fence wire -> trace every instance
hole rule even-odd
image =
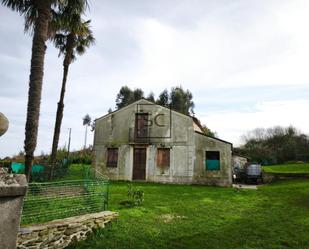
[[[84,179],[78,180],[53,181],[51,182],[35,182],[29,183],[27,194],[24,201],[22,216],[22,224],[40,223],[56,219],[60,219],[73,216],[103,211],[107,209],[108,205],[108,192],[109,182],[108,180],[92,170],[89,169]]]

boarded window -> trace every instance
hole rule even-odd
[[[118,157],[118,148],[108,148],[107,151],[107,167],[117,167]]]
[[[157,151],[157,166],[160,167],[169,167],[170,165],[170,149],[168,148],[158,148]]]
[[[205,162],[206,170],[220,170],[220,155],[219,151],[206,151],[206,158]]]

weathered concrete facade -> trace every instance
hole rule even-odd
[[[224,141],[207,137],[200,133],[195,132],[195,152],[196,156],[195,167],[195,181],[199,183],[214,185],[227,186],[231,185],[232,181],[231,165],[232,157],[231,159],[232,149],[232,145]],[[205,170],[205,161],[207,160],[205,151],[220,151],[220,170]]]
[[[134,174],[139,173],[136,164],[143,165],[145,173],[140,179],[151,182],[182,183],[194,183],[227,186],[231,185],[232,181],[231,174],[231,162],[232,144],[221,140],[208,137],[204,135],[196,121],[191,117],[152,103],[146,100],[142,99],[130,105],[96,120],[96,124],[94,140],[94,166],[100,171],[114,180],[136,180],[137,178]],[[206,159],[206,151],[217,151],[220,156],[219,163],[219,168],[215,170],[207,170],[205,165]],[[107,162],[109,157],[108,153],[113,148],[117,150],[117,162],[113,167],[109,167]],[[160,161],[158,152],[160,149],[167,151],[168,164],[159,166],[157,161]],[[140,114],[147,118],[141,122],[147,123],[147,130],[137,130],[137,126],[140,127],[139,120]],[[147,135],[141,137],[137,136],[141,131]],[[140,160],[135,159],[141,154],[138,153],[144,153]]]

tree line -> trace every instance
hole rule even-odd
[[[174,110],[182,113],[188,115],[194,115],[194,107],[195,105],[193,101],[193,97],[192,93],[188,90],[184,90],[181,86],[172,87],[170,92],[166,89],[162,91],[159,95],[157,99],[155,99],[154,93],[150,92],[145,98],[145,94],[143,90],[139,88],[133,89],[133,90],[127,86],[122,86],[119,92],[116,97],[116,109],[119,109],[132,103],[143,98],[155,103],[166,107],[170,107]],[[109,112],[113,111],[110,108]]]
[[[150,92],[146,97],[143,90],[139,88],[133,89],[133,90],[127,86],[122,86],[119,91],[116,97],[116,108],[117,110],[126,106],[140,99],[144,98],[152,102],[166,107],[187,115],[194,115],[194,109],[195,105],[193,101],[193,94],[188,90],[184,90],[181,86],[171,87],[170,93],[166,88],[161,92],[155,100],[154,92]],[[207,135],[211,137],[215,137],[218,135],[213,131],[205,125],[200,124],[202,131]],[[112,112],[111,107],[108,111],[109,113]],[[200,123],[200,121],[196,118],[194,119]]]
[[[258,128],[249,132],[243,136],[243,140],[245,141],[244,145],[234,149],[235,152],[248,156],[251,160],[263,164],[263,165],[278,164],[295,161],[309,161],[309,136],[303,133],[292,126],[286,127],[278,126],[266,129],[262,128]]]

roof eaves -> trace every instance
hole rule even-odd
[[[241,157],[245,158],[249,160],[252,159],[250,157],[246,156],[233,152],[232,151],[232,155],[235,156]]]
[[[230,144],[233,148],[233,144],[232,143],[218,138],[209,136],[205,134],[198,131],[195,131],[195,133],[197,133],[206,137],[214,139],[225,143]]]

